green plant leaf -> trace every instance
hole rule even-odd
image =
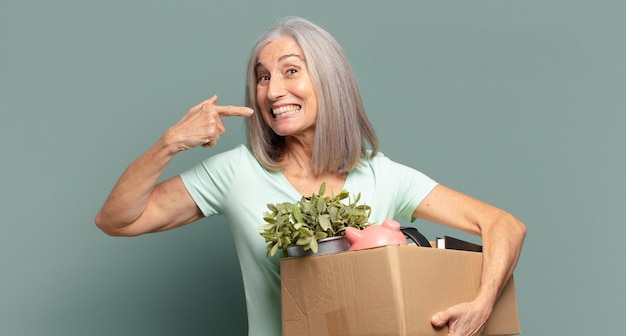
[[[293,241],[294,241],[299,237],[300,233],[299,231],[294,231],[291,235],[290,240]]]
[[[263,218],[265,222],[272,224],[276,223],[276,219],[274,217],[270,217],[268,216]]]
[[[347,190],[343,190],[336,196],[337,200],[341,200],[345,199],[349,197],[349,192]]]
[[[289,214],[292,208],[292,206],[293,204],[289,202],[285,202],[281,203],[276,205],[276,206],[279,213],[284,214]]]
[[[330,220],[334,223],[338,221],[338,212],[336,207],[330,207],[329,206],[328,211],[330,218]]]
[[[319,241],[320,240],[328,237],[328,234],[325,232],[317,232],[314,237],[314,238],[316,238],[314,239]]]
[[[317,213],[317,209],[315,205],[311,203],[305,203],[301,205],[304,211],[304,213],[310,216],[316,216],[318,212]]]
[[[300,237],[296,242],[297,245],[299,245],[303,246],[309,244],[312,240],[312,236],[303,236],[305,237]]]
[[[328,214],[322,214],[318,215],[318,221],[323,231],[327,231],[331,229],[331,222]]]
[[[309,228],[305,227],[301,227],[301,228],[297,230],[304,236],[306,237],[310,237],[313,236],[313,232]]]
[[[268,242],[274,242],[276,238],[275,237],[273,234],[269,233],[262,233],[261,235],[265,240],[266,244]]]
[[[273,229],[276,225],[274,224],[265,224],[267,225],[262,225],[257,228],[260,230],[265,231],[269,231]]]
[[[322,214],[327,212],[327,204],[324,202],[319,202],[316,207],[317,212],[318,214]]]
[[[302,212],[301,214],[300,208],[297,204],[293,204],[292,209],[292,215],[295,221],[298,222],[303,222],[302,217]]]
[[[313,239],[309,242],[310,249],[311,249],[313,253],[317,253],[318,251],[318,245],[317,240]]]
[[[274,256],[276,253],[278,249],[278,245],[276,244],[272,246],[270,252],[270,256]]]

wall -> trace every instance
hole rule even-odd
[[[623,203],[626,198],[624,173],[626,62],[626,4],[616,1],[480,1],[476,2],[410,1],[364,3],[360,1],[223,1],[1,1],[0,10],[0,335],[241,335],[247,331],[240,273],[228,226],[221,217],[210,218],[170,232],[133,238],[111,238],[98,231],[92,219],[123,169],[193,105],[215,93],[223,104],[242,104],[245,61],[251,45],[260,34],[283,16],[302,15],[326,27],[341,43],[353,65],[369,115],[381,139],[384,154],[421,170],[440,182],[512,212],[528,225],[529,232],[516,275],[523,335],[597,335],[599,327],[616,325],[625,310],[622,238],[626,233]],[[207,156],[245,141],[241,118],[227,119],[228,132],[215,149],[196,149],[178,155],[165,174],[170,177]],[[416,223],[430,237],[450,232],[434,223]]]

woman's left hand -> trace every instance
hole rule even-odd
[[[431,319],[431,324],[436,327],[441,327],[448,326],[448,336],[476,336],[481,335],[491,311],[488,307],[486,312],[485,308],[474,302],[466,302],[451,307],[434,315]]]

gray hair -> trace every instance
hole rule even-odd
[[[318,99],[318,110],[313,151],[313,163],[316,174],[327,172],[347,173],[355,167],[367,151],[365,142],[369,143],[371,151],[370,159],[377,153],[379,144],[373,128],[367,117],[356,82],[349,63],[342,49],[336,41],[328,32],[311,22],[302,18],[292,17],[284,20],[268,31],[256,42],[251,51],[247,70],[246,105],[257,111],[261,111],[256,98],[257,88],[256,67],[261,50],[269,43],[283,36],[292,37],[302,49],[310,76]],[[280,160],[285,144],[284,137],[277,135],[264,121],[260,113],[256,113],[246,120],[249,146],[256,158],[269,169],[281,169]]]

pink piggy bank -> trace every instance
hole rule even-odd
[[[379,225],[371,225],[362,230],[352,227],[347,227],[345,231],[345,235],[351,245],[349,250],[357,250],[389,245],[408,245],[407,241],[400,229],[400,223],[392,219],[388,219]]]

